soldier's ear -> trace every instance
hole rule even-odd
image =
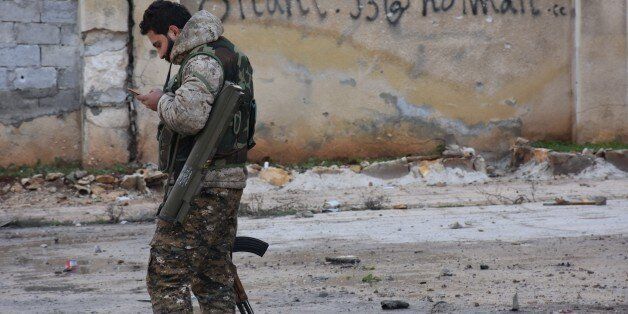
[[[181,30],[176,26],[174,25],[170,25],[168,31],[167,37],[174,41],[177,39],[180,34]]]

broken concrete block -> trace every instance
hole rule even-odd
[[[487,167],[485,159],[481,156],[478,156],[472,159],[473,163],[473,169],[476,171],[484,173],[487,173]]]
[[[361,173],[362,169],[362,166],[360,165],[352,165],[348,168],[355,173]]]
[[[77,181],[78,184],[81,185],[88,185],[92,183],[95,179],[95,176],[93,175],[90,175],[86,176]]]
[[[532,150],[532,157],[531,159],[535,162],[541,164],[539,163],[548,162],[549,160],[549,153],[553,151],[548,149],[542,148],[536,148]]]
[[[464,170],[469,172],[473,172],[474,170],[474,164],[472,159],[466,158],[444,158],[442,161],[442,165],[446,168],[456,168]]]
[[[549,155],[549,162],[552,167],[554,175],[561,175],[578,174],[587,168],[593,166],[595,162],[595,157],[590,155],[575,154],[571,153],[567,153],[551,152]]]
[[[247,165],[246,168],[248,178],[257,177],[262,169],[262,168],[260,165],[256,164],[249,164],[251,165]]]
[[[513,168],[517,168],[522,165],[527,163],[531,160],[532,156],[533,149],[530,144],[529,140],[522,138],[517,138],[514,144],[511,148],[511,153],[512,151],[510,166]]]
[[[420,162],[418,169],[420,174],[424,177],[426,177],[429,173],[434,172],[441,172],[445,170],[445,168],[442,163],[442,159],[437,159],[439,160],[428,161],[428,160]]]
[[[338,174],[342,173],[342,171],[338,166],[334,165],[333,166],[327,167],[320,166],[316,166],[311,169],[312,172],[315,173],[319,175],[326,174]]]
[[[610,163],[619,169],[623,171],[628,172],[628,149],[623,149],[625,150],[618,150],[606,151],[605,153],[605,157],[606,161]]]
[[[281,187],[285,185],[290,182],[293,178],[291,174],[287,171],[279,168],[269,167],[262,170],[259,174],[259,178],[264,181],[273,185]]]
[[[45,176],[45,180],[48,181],[54,181],[63,177],[64,177],[64,174],[62,173],[49,173]]]
[[[387,180],[389,179],[393,179],[402,177],[406,175],[410,172],[410,167],[406,158],[399,159],[385,162],[380,162],[374,163],[364,168],[361,172],[369,176]]]
[[[95,178],[95,182],[103,184],[114,184],[118,181],[117,180],[114,176],[110,175],[100,175]]]
[[[464,156],[464,152],[463,151],[458,145],[452,144],[453,145],[448,145],[444,151],[443,150],[442,156],[445,158],[460,158]]]

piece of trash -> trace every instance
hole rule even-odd
[[[45,248],[49,245],[46,244],[41,244],[40,247]]]
[[[103,251],[99,245],[95,245],[94,249],[94,253],[102,253]]]
[[[513,298],[511,311],[515,312],[519,311],[519,306],[518,295],[516,292]]]
[[[452,271],[446,268],[443,268],[440,275],[444,277],[449,277],[453,276],[453,273],[451,272]]]
[[[78,263],[77,260],[73,259],[71,259],[66,261],[64,271],[68,272],[73,270],[77,268],[78,267]]]
[[[269,162],[264,162],[263,167],[264,169],[268,169],[269,167]]]
[[[555,199],[554,203],[544,203],[543,206],[568,206],[585,205],[589,205],[602,206],[607,205],[607,198],[599,196],[599,197],[588,198],[584,198],[577,200],[568,200],[560,197]]]
[[[340,209],[338,208],[327,208],[322,210],[322,213],[335,213],[340,211]]]
[[[0,221],[0,228],[10,225],[14,221],[11,219],[7,220]]]
[[[128,221],[124,220],[123,220],[119,223],[123,225],[124,225],[128,223]]]
[[[350,255],[345,255],[347,256],[327,257],[325,258],[326,262],[328,262],[332,264],[359,264],[361,260],[358,257]]]
[[[338,208],[340,206],[340,202],[336,200],[329,200],[331,201],[326,201],[323,207],[324,207],[324,209]]]
[[[405,309],[409,308],[409,303],[399,300],[383,300],[385,301],[381,301],[381,306],[383,310],[388,310]]]
[[[80,223],[75,223],[76,228],[77,227],[81,227],[83,225]]]
[[[383,189],[386,190],[391,190],[396,188],[393,186],[384,186]]]
[[[488,270],[489,268],[489,266],[485,264],[481,264],[480,267],[481,270]]]
[[[402,210],[408,209],[408,205],[406,204],[398,204],[393,206],[393,209]]]
[[[455,222],[449,225],[450,230],[451,229],[462,229],[463,227],[459,222]]]

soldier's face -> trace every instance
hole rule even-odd
[[[158,34],[151,30],[148,31],[147,35],[150,41],[153,46],[157,51],[160,58],[170,62],[170,58],[169,54],[172,47],[171,47],[175,40],[177,39],[180,32],[176,26],[170,26],[169,30],[167,35]]]

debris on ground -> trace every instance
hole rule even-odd
[[[261,170],[258,176],[262,180],[272,185],[280,187],[284,186],[288,183],[293,180],[293,175],[286,170],[274,167],[266,167]]]
[[[449,228],[452,229],[460,229],[464,228],[460,223],[456,221],[456,222],[453,223],[449,225]]]
[[[95,245],[94,249],[94,253],[102,253],[103,251],[99,245]]]
[[[399,300],[383,300],[385,301],[381,301],[381,306],[383,310],[388,310],[405,309],[409,308],[409,303]]]
[[[350,255],[345,255],[347,256],[326,257],[325,260],[327,263],[334,264],[350,264],[355,265],[360,263],[361,261],[358,257]]]
[[[519,311],[519,308],[518,293],[515,293],[514,297],[513,295],[512,306],[511,311],[515,312]]]
[[[406,204],[397,204],[393,206],[393,209],[401,210],[405,210],[408,209],[408,205]]]
[[[577,200],[570,200],[563,198],[556,198],[553,203],[544,203],[543,206],[574,206],[578,205],[597,206],[603,206],[607,205],[607,198],[599,196],[598,197],[594,197],[590,199],[586,198],[581,199]]]
[[[443,277],[449,277],[453,276],[453,275],[452,271],[446,268],[443,268],[441,271],[440,276]]]
[[[362,173],[372,177],[386,180],[400,178],[406,176],[410,171],[408,160],[405,157],[400,159],[383,162],[377,162],[370,165],[361,170]]]
[[[74,269],[78,268],[78,264],[77,260],[73,259],[70,259],[66,261],[64,271],[68,272],[71,271],[76,270]]]
[[[372,284],[370,283],[380,282],[382,279],[380,277],[376,276],[371,273],[370,273],[362,278],[362,282]]]
[[[488,270],[489,268],[489,266],[485,264],[481,264],[480,267],[481,270]]]

